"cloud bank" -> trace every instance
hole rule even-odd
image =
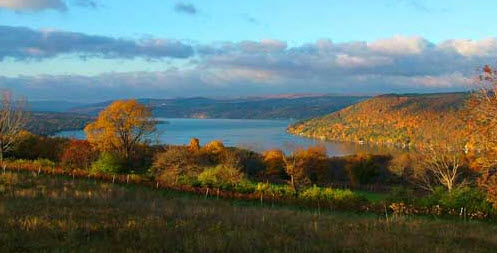
[[[418,36],[395,36],[368,42],[360,41],[337,43],[326,39],[291,47],[284,41],[269,39],[257,41],[221,42],[208,44],[188,43],[163,39],[129,40],[59,31],[41,31],[15,27],[0,27],[0,59],[11,58],[19,60],[44,59],[66,54],[73,54],[86,57],[131,58],[139,57],[152,59],[175,58],[186,59],[191,63],[186,67],[173,67],[156,72],[104,73],[95,76],[69,75],[52,75],[8,77],[0,77],[0,87],[7,87],[35,99],[79,99],[96,100],[131,97],[212,96],[241,96],[282,93],[373,93],[458,91],[467,89],[471,86],[476,67],[497,62],[497,38],[489,38],[481,40],[453,39],[435,43]]]
[[[64,54],[75,54],[84,57],[125,58],[143,57],[146,58],[186,58],[192,56],[194,50],[191,46],[175,40],[159,39],[143,39],[138,41],[101,36],[96,36],[79,33],[50,30],[34,30],[23,27],[0,26],[0,60],[9,57],[18,60],[51,58]]]

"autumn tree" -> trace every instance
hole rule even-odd
[[[312,146],[305,149],[298,147],[295,151],[290,154],[290,156],[284,157],[285,171],[290,177],[289,183],[293,189],[297,192],[302,188],[309,185],[316,178],[318,173],[323,173],[326,168],[326,149],[322,146]]]
[[[205,164],[205,165],[212,164],[218,164],[222,161],[223,157],[222,157],[226,150],[226,148],[221,140],[213,140],[205,145],[199,150],[200,156],[201,156],[203,161],[201,162]]]
[[[4,154],[12,149],[14,145],[20,138],[20,134],[25,126],[27,121],[27,117],[24,108],[25,104],[23,100],[14,101],[14,99],[11,92],[4,90],[0,91],[1,95],[0,108],[0,162],[3,162]]]
[[[119,100],[114,102],[101,112],[96,121],[88,125],[85,129],[88,140],[99,150],[105,152],[111,152],[116,154],[126,162],[130,161],[137,145],[149,142],[151,137],[155,130],[156,123],[152,116],[151,111],[145,106],[139,103],[135,100]]]
[[[497,69],[486,64],[480,71],[477,80],[478,87],[473,93],[469,103],[470,129],[472,130],[475,146],[484,153],[478,157],[476,163],[481,173],[481,177],[478,183],[487,193],[487,199],[497,208],[497,130]]]
[[[85,140],[78,140],[72,139],[66,146],[60,157],[60,162],[66,167],[70,168],[85,169],[89,169],[92,162],[98,158],[98,154],[94,150],[89,142]]]
[[[476,148],[483,150],[485,155],[479,158],[480,164],[485,170],[489,170],[497,165],[497,95],[497,70],[487,65],[485,65],[481,70],[481,72],[477,79],[478,87],[473,93],[468,106],[470,118],[470,128],[472,132]]]
[[[188,150],[191,152],[195,152],[194,153],[199,151],[200,149],[200,143],[198,138],[191,138],[188,146]]]
[[[280,179],[285,173],[285,167],[284,156],[283,151],[275,149],[271,149],[273,150],[268,150],[263,153],[263,161],[266,167],[265,171],[265,175],[270,178]]]
[[[152,167],[152,174],[157,178],[164,182],[172,184],[176,184],[181,176],[196,176],[199,172],[199,166],[196,160],[196,155],[189,150],[189,148],[182,146],[171,146],[166,148],[166,150],[155,155],[154,161]]]
[[[223,156],[221,165],[222,169],[220,172],[220,176],[223,182],[230,183],[233,187],[237,183],[241,181],[246,175],[242,172],[242,165],[240,156],[234,151],[227,148],[223,153],[222,157]]]

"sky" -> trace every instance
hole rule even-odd
[[[494,64],[497,60],[497,30],[493,26],[496,22],[497,1],[491,0],[472,1],[454,0],[351,0],[347,1],[289,0],[253,0],[249,1],[205,0],[0,0],[0,88],[6,88],[31,100],[58,100],[97,101],[122,98],[143,97],[160,98],[206,96],[212,97],[269,95],[295,93],[331,93],[364,94],[461,91],[471,89],[478,68],[485,64]]]

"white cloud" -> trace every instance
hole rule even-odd
[[[387,39],[380,39],[370,43],[368,43],[368,46],[371,50],[388,54],[399,55],[420,54],[427,48],[429,44],[425,39],[419,36],[413,36],[409,37],[407,36],[397,35]]]
[[[497,38],[489,38],[478,41],[466,39],[455,39],[446,41],[440,44],[439,48],[446,50],[451,50],[456,52],[461,55],[466,56],[495,56],[497,53]]]
[[[23,27],[0,26],[0,61],[5,58],[10,57],[18,60],[52,58],[64,54],[74,54],[85,57],[122,58],[128,58],[141,57],[155,59],[170,57],[171,58],[187,58],[193,55],[194,51],[192,46],[175,40],[161,39],[154,39],[132,40],[102,36],[86,35],[88,34],[51,30],[35,30]]]
[[[336,63],[340,66],[353,68],[354,67],[369,67],[378,66],[389,65],[393,64],[393,60],[391,58],[378,56],[368,57],[351,56],[346,54],[338,54],[336,59]]]

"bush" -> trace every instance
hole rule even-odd
[[[327,203],[333,207],[357,207],[361,204],[367,200],[355,193],[350,190],[346,189],[343,190],[341,189],[323,188],[315,186],[306,189],[300,193],[298,197],[303,200],[308,201],[319,201],[323,203]]]
[[[91,169],[92,172],[97,173],[101,172],[103,173],[116,174],[120,172],[121,172],[122,166],[122,161],[115,155],[111,153],[106,152],[102,152],[104,153],[101,153],[99,159],[92,164]]]
[[[55,162],[51,161],[52,160],[41,158],[39,158],[35,160],[34,159],[33,164],[34,164],[38,166],[45,167],[55,167]]]
[[[244,174],[237,168],[219,165],[215,167],[206,169],[198,176],[198,180],[202,185],[210,187],[214,187],[223,188],[227,189],[235,187],[235,185],[241,182],[244,178]]]
[[[387,198],[387,201],[391,203],[393,202],[412,203],[413,203],[414,199],[415,199],[414,190],[410,188],[407,188],[403,186],[395,186],[397,187],[392,187]]]
[[[478,211],[488,213],[492,212],[492,205],[487,201],[486,196],[484,192],[476,188],[466,187],[461,187],[453,189],[451,192],[446,191],[444,187],[437,187],[433,193],[418,200],[417,204],[422,206],[429,207],[438,205],[444,208],[458,210],[462,208],[466,208],[470,212],[476,212]]]
[[[209,168],[205,169],[202,173],[199,174],[198,179],[199,183],[203,186],[208,187],[219,187],[220,185],[219,179],[217,175],[219,170],[220,166],[216,166],[218,167]]]
[[[313,186],[308,188],[304,190],[299,194],[299,198],[306,200],[319,200],[323,197],[322,194],[322,189],[320,188],[315,185]]]
[[[235,185],[234,189],[237,193],[238,192],[246,194],[250,194],[256,192],[257,188],[257,185],[251,181],[249,180],[244,179],[239,182],[239,183]]]

